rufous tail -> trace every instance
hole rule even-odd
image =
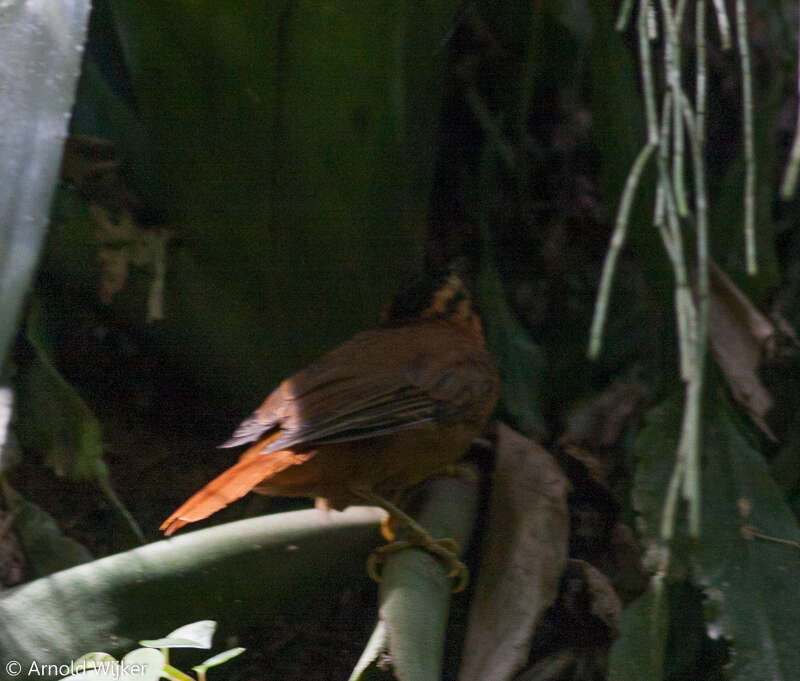
[[[287,468],[303,463],[309,458],[309,454],[300,454],[290,451],[279,451],[266,454],[250,454],[251,450],[261,449],[262,442],[246,452],[238,463],[225,471],[192,496],[165,520],[160,527],[168,537],[188,523],[204,519],[245,495],[261,482]]]

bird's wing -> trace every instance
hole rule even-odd
[[[493,365],[486,352],[472,341],[440,324],[427,327],[403,327],[362,333],[282,383],[252,416],[243,422],[226,445],[231,446],[254,440],[273,429],[280,429],[263,451],[270,452],[306,444],[314,445],[357,440],[398,432],[427,421],[448,420],[474,400],[484,403],[488,398],[496,381]]]

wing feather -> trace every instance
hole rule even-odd
[[[497,390],[497,377],[494,362],[482,346],[458,331],[445,325],[428,323],[424,329],[414,326],[370,331],[359,334],[313,364],[284,381],[251,416],[246,419],[223,446],[234,446],[255,440],[272,430],[278,430],[265,448],[264,453],[307,445],[315,445],[356,440],[394,433],[433,420],[447,420],[460,410],[469,409],[469,402],[486,403],[488,394]]]

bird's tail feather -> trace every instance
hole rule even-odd
[[[178,529],[189,523],[204,519],[245,495],[261,482],[285,469],[305,462],[311,456],[290,451],[280,451],[267,454],[255,453],[251,455],[248,449],[238,463],[225,471],[192,496],[165,520],[160,527],[168,537]],[[250,450],[262,449],[260,443]]]

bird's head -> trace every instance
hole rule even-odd
[[[397,326],[427,320],[437,320],[447,322],[462,328],[483,341],[482,325],[478,314],[473,306],[471,293],[463,281],[457,266],[450,266],[445,270],[435,274],[425,273],[414,277],[403,284],[384,318],[384,326]]]

